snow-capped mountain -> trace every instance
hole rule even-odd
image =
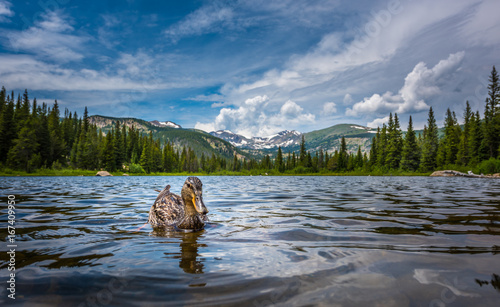
[[[155,120],[148,122],[155,126],[160,127],[166,127],[177,128],[181,128],[181,126],[170,121],[161,122],[156,120]]]
[[[240,148],[255,149],[271,149],[280,147],[284,148],[292,146],[300,145],[302,134],[297,131],[290,131],[286,130],[270,136],[264,137],[256,137],[248,138],[244,136],[237,134],[227,130],[220,130],[218,131],[210,132],[211,135],[218,137],[229,142],[233,145]]]

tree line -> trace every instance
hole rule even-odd
[[[207,172],[217,171],[226,167],[226,160],[213,154],[207,158],[203,153],[199,160],[190,147],[175,148],[172,142],[161,144],[159,140],[154,140],[151,131],[148,135],[141,133],[133,127],[127,127],[116,120],[113,128],[107,133],[102,132],[96,125],[89,123],[88,111],[86,107],[82,118],[78,118],[77,112],[71,113],[67,108],[62,119],[57,99],[51,108],[46,103],[38,104],[36,98],[30,101],[27,90],[15,100],[14,92],[8,95],[6,90],[3,86],[0,95],[0,167],[28,172],[33,172],[41,168],[63,169],[68,168],[87,170],[95,170],[104,169],[112,172],[121,170],[136,173],[167,172],[196,172],[200,170]]]
[[[307,150],[303,136],[299,151],[284,153],[280,146],[275,156],[267,155],[259,160],[246,158],[235,153],[232,160],[213,153],[196,155],[194,150],[186,145],[180,148],[172,142],[155,140],[151,132],[145,133],[116,121],[113,128],[105,134],[94,124],[90,124],[86,107],[82,118],[66,109],[62,118],[57,101],[50,108],[46,103],[38,104],[36,98],[30,101],[27,89],[15,99],[14,92],[8,94],[4,86],[0,92],[0,167],[31,172],[41,168],[61,169],[66,168],[89,170],[128,171],[132,173],[227,172],[315,173],[342,172],[356,171],[367,173],[373,172],[382,173],[394,170],[410,172],[428,172],[439,168],[461,166],[473,167],[488,159],[493,159],[498,170],[500,162],[496,162],[500,152],[500,90],[497,70],[493,67],[489,79],[488,94],[482,119],[479,111],[473,112],[467,100],[463,116],[463,125],[459,124],[456,114],[448,109],[445,116],[444,135],[440,139],[433,109],[429,110],[427,123],[420,134],[415,133],[411,115],[406,133],[401,130],[398,114],[390,114],[388,124],[383,124],[372,139],[369,155],[358,148],[357,152],[348,152],[345,137],[341,137],[339,149],[329,153],[321,149],[313,153]]]
[[[370,154],[370,166],[375,169],[389,170],[394,169],[401,169],[407,171],[416,171],[427,172],[437,169],[459,167],[475,167],[480,163],[490,159],[496,166],[497,173],[500,166],[500,161],[493,161],[498,158],[500,153],[500,90],[498,74],[494,65],[489,78],[488,94],[485,105],[484,115],[482,119],[479,111],[473,112],[467,100],[463,116],[463,125],[459,124],[456,114],[448,108],[445,115],[444,124],[444,135],[440,138],[438,134],[438,130],[432,106],[429,111],[427,122],[422,133],[417,136],[413,128],[412,118],[410,115],[407,132],[404,137],[400,128],[397,114],[390,114],[388,125],[384,124],[373,139]]]

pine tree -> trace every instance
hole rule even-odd
[[[410,115],[408,127],[404,142],[402,155],[401,166],[402,169],[408,171],[415,171],[418,169],[420,162],[420,154],[418,146],[415,132],[413,128],[412,118]]]
[[[377,154],[377,150],[378,144],[377,142],[380,136],[380,128],[377,128],[377,132],[375,136],[372,139],[372,141],[370,151],[370,166],[372,167],[376,166],[378,159]]]
[[[50,111],[48,117],[48,128],[50,139],[50,148],[48,164],[52,165],[53,162],[61,160],[66,149],[66,145],[62,137],[62,133],[60,123],[60,113],[57,101],[56,99],[53,107]]]
[[[103,165],[106,170],[111,172],[116,170],[116,160],[114,154],[115,153],[114,146],[114,129],[113,129],[107,133],[105,140],[104,150],[102,154],[103,158]],[[84,133],[84,131],[81,132]]]
[[[7,96],[5,87],[2,86],[2,88],[0,92],[0,119],[1,121],[2,112],[4,107],[7,102]]]
[[[438,130],[432,106],[429,111],[427,126],[426,130],[424,134],[422,150],[421,165],[423,171],[430,171],[435,169],[437,165],[438,141]]]
[[[114,152],[116,169],[122,170],[122,165],[125,160],[125,154],[123,141],[122,130],[119,119],[117,120],[115,124],[114,146]]]
[[[30,120],[28,120],[22,128],[18,135],[18,138],[14,140],[12,148],[9,150],[7,164],[15,169],[21,169],[27,172],[31,172],[36,168],[40,166],[40,156],[41,155],[37,154],[38,144],[36,141],[36,137],[35,130]],[[35,162],[33,159],[34,155],[37,161]]]
[[[339,155],[338,150],[335,150],[335,151],[329,159],[327,166],[328,170],[332,171],[336,171],[339,170]]]
[[[470,136],[468,144],[468,148],[470,153],[470,158],[469,165],[474,166],[478,164],[483,158],[482,152],[484,151],[483,132],[479,112],[476,112],[476,114],[472,113],[470,125]]]
[[[325,159],[323,149],[320,149],[318,159],[318,170],[320,170],[324,168],[325,166]]]
[[[489,157],[497,157],[500,144],[500,90],[499,77],[494,65],[489,78],[488,95],[486,102],[484,116],[484,145],[487,149]]]
[[[341,144],[339,153],[338,164],[338,168],[340,171],[344,171],[347,170],[348,164],[348,159],[347,148],[345,138],[343,135],[341,139]]]
[[[302,135],[299,158],[300,165],[304,166],[306,164],[307,154],[306,148],[304,135]]]
[[[305,166],[307,168],[311,168],[312,166],[312,157],[309,151],[308,150],[307,155]]]
[[[40,153],[41,165],[51,166],[48,165],[51,158],[51,143],[50,134],[48,126],[48,120],[46,110],[43,104],[42,107],[37,107],[37,111],[33,117],[36,127],[37,127],[35,131],[37,142],[39,145],[38,150],[39,155]],[[33,100],[36,101],[36,99]],[[32,106],[35,107],[35,105]]]
[[[442,152],[441,163],[438,163],[440,166],[452,164],[457,160],[457,155],[459,147],[461,129],[457,122],[456,117],[448,107],[445,119],[444,136],[442,141],[441,152]]]
[[[84,112],[83,123],[83,131],[87,132],[89,127],[89,120],[87,107],[85,106]]]
[[[159,144],[159,142],[151,140],[152,144],[151,151],[151,171],[153,172],[157,172],[161,170],[162,168],[162,159],[161,152]],[[188,152],[190,154],[190,158],[188,161],[188,170],[191,171],[196,171],[198,166],[197,167],[197,163],[194,163],[195,160],[197,162],[194,156],[194,153]]]
[[[471,158],[469,148],[469,142],[471,131],[471,122],[473,115],[469,102],[470,101],[466,101],[466,108],[464,114],[464,129],[461,135],[460,140],[458,147],[457,159],[456,163],[463,165],[468,165]]]
[[[7,160],[7,156],[10,149],[12,147],[13,141],[16,137],[16,128],[14,116],[15,111],[14,108],[14,101],[11,95],[10,100],[7,96],[7,102],[3,109],[0,120],[0,162],[4,162]]]
[[[128,145],[127,138],[127,131],[125,123],[123,123],[122,126],[122,132],[121,132],[123,140],[122,141],[123,146],[122,153],[122,162],[126,162],[130,161],[130,157],[128,154],[127,143]]]
[[[358,146],[358,149],[355,160],[355,168],[363,168],[363,155],[361,151],[361,146]]]
[[[279,172],[283,172],[285,167],[283,166],[285,166],[283,162],[283,156],[281,147],[279,145],[276,158],[275,167]]]
[[[391,112],[389,122],[387,142],[386,166],[391,169],[398,169],[401,160],[402,150],[402,133],[400,127],[399,120],[397,114],[394,115],[394,121]]]
[[[30,118],[30,103],[27,90],[25,90],[22,100],[20,95],[18,96],[18,100],[16,105],[15,116],[15,123],[17,127],[17,131],[19,134],[19,132],[22,128],[26,126],[27,122]]]
[[[387,146],[387,127],[385,123],[384,123],[381,130],[377,140],[377,163],[378,167],[383,168],[386,166]]]

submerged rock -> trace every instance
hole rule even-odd
[[[113,176],[113,175],[106,171],[101,171],[97,172],[96,176]]]

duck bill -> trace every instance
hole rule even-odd
[[[196,211],[201,214],[207,214],[209,212],[205,205],[204,204],[203,199],[202,197],[198,197],[198,199],[195,198],[194,201]]]

